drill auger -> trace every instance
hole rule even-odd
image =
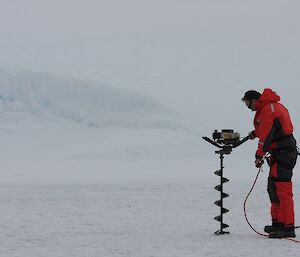
[[[232,151],[232,149],[237,147],[245,142],[250,138],[248,136],[241,140],[240,139],[239,133],[233,132],[233,130],[222,130],[222,133],[215,130],[213,134],[213,140],[207,137],[203,137],[204,140],[220,149],[214,152],[220,155],[220,169],[216,170],[214,174],[220,177],[220,184],[215,187],[215,191],[216,190],[220,192],[220,200],[215,201],[215,205],[220,206],[220,215],[216,216],[214,219],[220,223],[220,229],[215,232],[216,235],[223,234],[228,234],[229,232],[223,230],[229,227],[229,225],[223,222],[223,215],[229,211],[228,209],[224,208],[223,203],[223,199],[229,197],[229,195],[223,191],[223,184],[229,182],[229,180],[223,176],[224,165],[223,167],[224,156],[225,154],[229,155]]]

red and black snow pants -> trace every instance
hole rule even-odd
[[[295,167],[297,159],[297,150],[295,146],[293,149],[287,149],[279,150],[277,149],[271,152],[270,163],[270,171],[268,179],[268,191],[271,203],[271,214],[272,220],[277,222],[282,223],[287,227],[293,227],[295,223],[294,218],[294,206],[293,197],[292,182],[293,168]]]

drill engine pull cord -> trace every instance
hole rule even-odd
[[[244,215],[247,223],[254,232],[259,235],[263,236],[268,237],[268,234],[262,233],[256,230],[251,224],[248,219],[246,209],[246,205],[247,201],[253,190],[256,184],[258,177],[261,172],[263,172],[262,167],[260,167],[258,171],[252,186],[244,201],[243,207],[244,209]],[[296,243],[300,243],[300,241],[293,238],[281,238],[284,239],[289,240],[294,242]],[[300,226],[296,226],[295,229],[300,227]]]

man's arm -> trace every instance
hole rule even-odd
[[[259,120],[259,125],[256,131],[255,131],[259,139],[258,146],[256,153],[257,158],[262,158],[266,153],[266,148],[264,147],[266,139],[270,135],[274,122],[275,117],[275,113],[271,108],[269,104],[262,109],[260,114],[258,118]]]

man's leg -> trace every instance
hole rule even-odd
[[[271,208],[270,212],[272,220],[272,225],[266,225],[264,229],[264,230],[266,233],[270,233],[278,230],[283,226],[282,221],[279,221],[278,213],[279,207],[279,199],[277,193],[276,185],[275,182],[275,178],[271,176],[271,172],[268,179],[268,186],[267,190],[268,192],[271,204]]]
[[[294,206],[292,188],[292,182],[275,182],[276,186],[277,194],[279,199],[279,203],[277,211],[277,215],[278,221],[282,222],[283,223],[285,227],[294,227]]]

